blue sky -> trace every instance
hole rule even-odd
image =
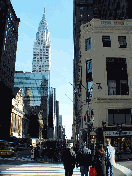
[[[46,17],[48,24],[48,28],[50,33],[51,47],[51,72],[50,76],[51,76],[50,86],[56,88],[56,97],[59,102],[59,114],[62,115],[62,125],[65,125],[66,131],[66,135],[68,139],[71,138],[72,133],[73,113],[73,104],[71,100],[73,100],[73,88],[69,82],[73,83],[73,55],[74,51],[73,38],[73,0],[55,0],[57,1],[51,0],[12,0],[11,2],[18,18],[22,21],[19,23],[18,34],[19,34],[17,46],[16,64],[15,68],[18,72],[18,70],[30,72],[32,71],[33,46],[36,39],[36,33],[38,30],[39,22],[41,21],[44,11],[45,6],[45,11]]]

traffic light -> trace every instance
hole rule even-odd
[[[86,113],[84,116],[84,120],[86,123]]]
[[[95,137],[96,136],[92,135],[92,139],[95,139]]]
[[[105,130],[106,126],[106,122],[104,122],[102,121],[103,130]]]

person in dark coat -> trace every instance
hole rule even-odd
[[[95,158],[94,162],[95,164],[95,168],[97,172],[97,176],[101,176],[99,175],[104,176],[105,176],[105,172],[106,172],[104,167],[105,163],[105,150],[103,148],[99,148],[96,152],[95,154]]]
[[[123,146],[123,154],[127,155],[126,154],[126,143],[124,141]]]
[[[72,156],[70,152],[70,150],[71,149],[67,148],[63,150],[62,155],[62,159],[64,166],[65,172],[65,176],[72,176],[73,172],[73,170],[75,167],[75,156],[74,155]]]
[[[92,163],[92,156],[89,150],[87,149],[89,148],[86,148],[81,151],[79,153],[78,157],[77,157],[79,161],[80,170],[81,174],[81,176],[85,176],[83,175],[88,176],[89,168],[89,167]]]

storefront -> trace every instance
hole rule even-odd
[[[118,135],[120,134],[116,131],[105,131],[104,133],[105,141],[105,143],[107,139],[110,139],[110,142],[113,147],[115,147],[116,155],[119,154],[128,154],[132,153],[132,132],[130,131],[123,131],[122,134]]]

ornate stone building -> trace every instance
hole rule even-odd
[[[17,138],[24,138],[28,137],[27,132],[28,132],[27,128],[28,130],[28,120],[26,116],[26,115],[24,108],[23,100],[22,89],[15,89],[14,91],[15,95],[16,93],[15,98],[12,99],[12,105],[11,120],[11,124],[10,133],[11,137],[13,136]]]
[[[87,123],[92,122],[95,129],[102,126],[102,121],[106,123],[107,130],[105,130],[105,136],[111,139],[112,144],[117,141],[117,136],[121,140],[126,137],[123,135],[121,136],[115,135],[116,128],[117,124],[125,126],[121,129],[124,131],[122,134],[126,134],[128,139],[130,139],[130,143],[132,143],[132,135],[131,131],[132,127],[132,86],[132,71],[131,67],[132,63],[132,44],[132,19],[120,20],[108,20],[92,19],[91,21],[81,26],[80,49],[80,67],[82,67],[82,71],[79,72],[80,77],[79,77],[82,82],[80,86],[80,100],[82,104],[81,113],[81,125],[79,129],[80,133],[80,139],[82,139],[81,132],[85,131],[87,134]],[[89,93],[89,106],[86,100]],[[86,137],[83,141],[87,141]]]

